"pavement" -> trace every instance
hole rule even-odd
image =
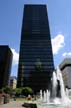
[[[0,105],[0,108],[25,108],[21,106],[23,105],[22,104],[25,102],[23,101],[12,101],[6,104]]]

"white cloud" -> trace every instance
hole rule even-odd
[[[64,36],[62,34],[58,34],[55,38],[52,39],[52,46],[53,54],[58,54],[58,52],[63,46],[64,48]]]
[[[71,52],[66,52],[61,55],[65,57],[67,56],[71,56]]]
[[[14,65],[18,64],[19,56],[19,55],[16,51],[16,50],[11,48],[11,50],[13,54],[13,65]]]

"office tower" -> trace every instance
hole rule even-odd
[[[19,61],[18,76],[17,87],[26,86],[28,86],[32,88],[36,91],[39,91],[39,89],[44,89],[48,88],[49,84],[50,84],[50,80],[52,73],[54,69],[53,57],[52,53],[51,40],[50,36],[49,25],[48,18],[47,9],[46,5],[25,5],[24,8],[23,20],[22,25],[21,39],[20,50],[20,56]]]
[[[67,87],[71,89],[71,58],[65,58],[60,64],[59,66],[62,73],[64,83],[65,87]]]
[[[11,71],[12,57],[12,53],[9,47],[10,46],[4,45],[0,45],[0,89],[3,87],[8,86],[9,82],[10,73]]]

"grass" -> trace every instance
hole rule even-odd
[[[27,99],[23,98],[16,98],[16,101],[25,101]],[[15,101],[14,98],[11,98],[10,101]]]
[[[23,98],[16,98],[17,101],[25,101],[27,99]]]

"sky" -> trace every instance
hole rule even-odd
[[[19,54],[20,46],[21,32],[22,24],[23,12],[24,4],[46,4],[47,6],[48,16],[50,29],[51,39],[53,54],[54,61],[55,67],[56,68],[64,59],[65,58],[71,58],[71,0],[0,0],[0,45],[9,45],[10,49],[11,48],[13,55],[13,59],[11,72],[11,76],[17,76],[18,68],[18,64]]]

